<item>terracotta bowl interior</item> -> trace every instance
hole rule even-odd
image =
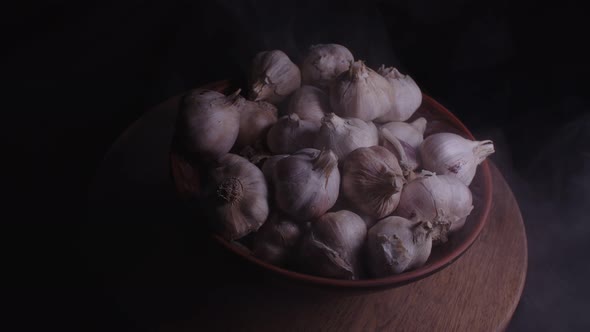
[[[242,246],[225,240],[219,236],[213,235],[215,241],[228,250],[263,269],[281,277],[322,287],[331,287],[352,289],[385,288],[395,287],[419,280],[438,271],[452,263],[464,253],[475,241],[486,223],[491,208],[492,190],[492,185],[490,169],[487,160],[479,166],[475,177],[470,187],[473,194],[474,208],[467,220],[464,227],[456,233],[451,235],[448,242],[440,246],[434,247],[430,257],[426,264],[420,268],[397,275],[384,278],[356,280],[342,280],[320,277],[301,273],[281,268],[265,262],[251,255],[249,251]],[[473,135],[451,112],[427,95],[423,95],[423,103],[410,120],[423,116],[428,120],[425,136],[438,132],[453,132],[470,139],[474,139]],[[171,172],[177,191],[181,197],[185,198],[193,191],[198,189],[199,182],[196,168],[192,168],[190,164],[172,149],[171,156]],[[202,87],[226,93],[235,91],[237,87],[231,82],[226,80],[208,84]]]

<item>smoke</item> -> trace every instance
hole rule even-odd
[[[590,250],[588,218],[590,211],[590,114],[586,113],[566,124],[557,128],[537,146],[530,146],[532,158],[521,167],[515,167],[512,156],[519,153],[518,145],[508,140],[502,128],[486,128],[475,133],[476,136],[494,139],[497,152],[492,158],[510,185],[518,201],[524,220],[528,242],[528,272],[523,297],[509,327],[509,331],[533,330],[537,331],[572,330],[582,330],[589,322],[582,313],[587,302],[588,286],[583,286],[590,277],[590,267],[585,256]]]

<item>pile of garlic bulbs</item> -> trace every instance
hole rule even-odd
[[[470,184],[480,163],[495,150],[491,141],[472,141],[452,133],[436,133],[424,138],[428,120],[413,115],[422,103],[422,93],[413,79],[394,68],[382,67],[375,71],[355,59],[346,47],[334,44],[312,45],[299,67],[281,50],[261,52],[254,59],[246,98],[237,91],[229,95],[203,89],[194,89],[184,96],[179,106],[176,136],[184,154],[200,171],[202,190],[198,197],[206,202],[214,216],[211,220],[212,230],[229,241],[237,241],[250,249],[252,254],[272,264],[323,277],[349,279],[384,277],[420,267],[427,262],[433,247],[444,242],[463,226],[473,207]]]

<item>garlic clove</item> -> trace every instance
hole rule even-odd
[[[287,262],[293,253],[295,248],[298,243],[302,233],[301,230],[297,224],[275,213],[266,221],[255,235],[253,246],[253,255],[269,263],[279,266],[284,266]]]
[[[298,115],[300,119],[309,121],[320,122],[324,115],[331,112],[328,95],[322,90],[316,87],[309,85],[303,85],[293,93],[290,99],[287,114],[291,114],[294,113]]]
[[[402,170],[395,156],[388,150],[380,146],[359,148],[348,154],[343,164],[342,187],[342,192],[354,208],[368,215],[379,219],[389,215],[395,210],[398,205],[405,181]]]
[[[334,78],[350,68],[350,64],[355,61],[352,53],[344,46],[336,44],[320,44],[311,46],[301,66],[301,72],[303,84],[312,85],[321,88],[328,88]]]
[[[378,122],[401,121],[405,121],[411,117],[421,104],[422,100],[422,94],[420,89],[413,79],[408,75],[403,75],[395,67],[386,67],[383,65],[379,68],[378,73],[384,77],[389,82],[393,88],[393,102],[389,111],[375,120]]]
[[[300,150],[289,156],[276,161],[272,174],[272,181],[274,188],[275,200],[279,209],[296,221],[301,222],[309,221],[319,217],[331,208],[337,200],[340,186],[340,175],[337,157],[329,150],[322,151],[308,148]]]
[[[322,118],[322,124],[314,144],[317,149],[329,149],[333,151],[339,159],[343,159],[351,152],[360,147],[368,147],[378,145],[378,134],[377,129],[373,123],[354,118],[342,118],[333,113],[330,113]]]
[[[456,177],[451,175],[435,175],[424,171],[420,177],[406,184],[402,192],[399,204],[395,212],[396,215],[415,221],[425,221],[430,222],[433,226],[433,240],[436,243],[446,242],[447,234],[454,232],[462,227],[465,223],[465,219],[471,212],[473,208],[473,201],[472,194],[468,187]]]
[[[432,247],[432,225],[428,222],[418,222],[416,223],[404,218],[396,216],[391,216],[381,220],[368,231],[367,240],[367,248],[368,264],[371,274],[377,277],[385,277],[391,275],[397,274],[423,266],[430,255]]]
[[[340,116],[348,118],[352,117],[367,121],[372,121],[387,114],[392,109],[395,95],[394,87],[383,77],[368,67],[361,61],[357,61],[351,64],[349,69],[338,76],[330,87],[330,101],[333,111]]]
[[[201,158],[215,160],[230,151],[237,138],[239,130],[239,109],[244,101],[239,95],[240,89],[228,97],[215,91],[203,89],[194,89],[187,93],[180,102],[175,131],[176,137],[181,145],[183,150],[196,159]]]
[[[412,147],[417,150],[420,146],[423,141],[423,137],[426,127],[427,122],[425,118],[421,117],[410,123],[396,121],[385,123],[379,126],[380,129],[386,129],[390,131],[396,138],[408,144]]]
[[[472,141],[452,133],[437,133],[427,137],[421,145],[420,150],[420,155],[424,168],[438,174],[447,174],[457,176],[464,184],[469,185],[473,179],[478,165],[494,152],[494,147],[493,142],[488,140],[482,141]]]
[[[215,230],[227,240],[236,240],[254,231],[258,230],[268,217],[269,209],[267,198],[267,186],[262,172],[254,165],[247,160],[237,155],[229,153],[219,159],[218,166],[212,170],[211,175],[213,185],[209,190],[208,196],[216,214],[213,226]]]
[[[264,101],[257,102],[253,102],[245,100],[243,106],[239,109],[240,119],[239,132],[235,144],[235,149],[240,149],[246,146],[253,146],[259,138],[265,138],[266,133],[274,123],[278,121],[277,108],[273,105]]]
[[[363,247],[366,238],[367,230],[364,221],[355,213],[345,210],[330,212],[323,215],[311,224],[309,231],[304,234],[301,246],[301,265],[304,270],[315,275],[332,278],[347,279],[358,279],[362,274],[361,264]]]
[[[301,84],[301,74],[299,69],[289,58],[285,53],[279,50],[259,52],[253,60],[251,77],[250,94],[250,99],[257,101],[267,101],[276,105],[297,89]]]
[[[382,146],[386,148],[394,154],[398,160],[401,168],[406,179],[412,176],[413,171],[419,167],[418,155],[415,149],[404,141],[400,140],[391,133],[391,131],[386,128],[381,128],[380,133],[383,141]]]
[[[309,148],[313,147],[315,139],[320,128],[320,124],[313,121],[301,120],[298,115],[293,113],[282,117],[278,120],[276,124],[272,126],[268,132],[266,140],[270,151],[275,154],[289,154],[305,148]]]
[[[423,117],[420,117],[418,118],[412,122],[408,123],[411,125],[423,136],[425,132],[427,124],[427,120]]]

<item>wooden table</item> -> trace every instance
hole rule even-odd
[[[343,293],[290,283],[267,274],[227,253],[206,237],[205,226],[189,219],[176,199],[168,168],[168,148],[172,133],[177,99],[173,98],[147,113],[123,134],[105,157],[90,191],[90,222],[85,229],[84,248],[90,263],[89,268],[100,277],[118,312],[129,319],[129,324],[136,327],[171,331],[217,330],[268,331],[495,331],[506,329],[522,294],[527,268],[527,240],[519,207],[508,185],[496,167],[492,165],[494,191],[492,211],[487,225],[474,245],[452,265],[423,280],[398,288],[368,293]]]

